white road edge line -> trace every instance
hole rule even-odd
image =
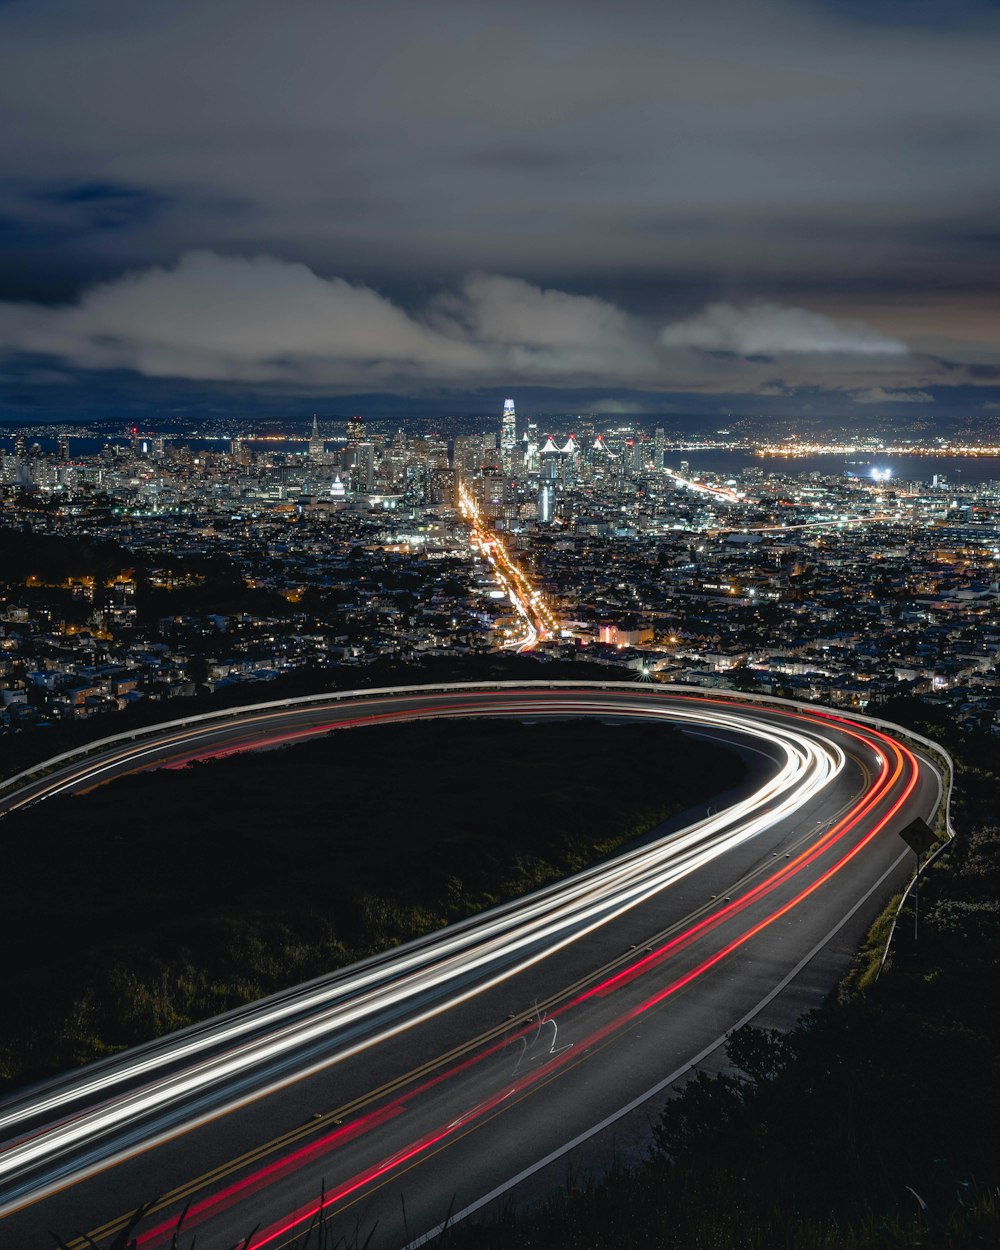
[[[909,853],[908,849],[903,851],[883,874],[840,920],[763,999],[735,1024],[671,1074],[593,1127],[576,1137],[429,1231],[406,1245],[402,1250],[416,1250],[493,1201],[641,1106],[688,1072],[722,1045],[730,1033],[749,1023],[778,995],[833,938],[889,876],[893,874]]]

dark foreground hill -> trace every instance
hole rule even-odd
[[[737,756],[665,726],[614,726],[574,721],[532,726],[516,722],[458,721],[344,730],[310,744],[125,778],[82,797],[51,801],[4,819],[4,906],[0,913],[4,1000],[11,1008],[0,1033],[0,1085],[8,1088],[102,1056],[291,985],[433,929],[581,868],[674,813],[737,782],[744,769]]]

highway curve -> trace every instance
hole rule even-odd
[[[769,706],[625,683],[502,684],[349,693],[149,729],[0,788],[0,813],[67,791],[80,792],[127,772],[276,744],[355,725],[440,716],[592,716],[660,719],[735,745],[758,763],[754,782],[719,812],[691,813],[686,824],[559,884],[347,969],[33,1088],[0,1104],[0,1243],[23,1250],[52,1245],[48,1229],[108,1240],[141,1202],[156,1199],[137,1242],[142,1250],[165,1247],[182,1208],[200,1250],[227,1250],[256,1227],[255,1249],[288,1247],[318,1220],[349,1245],[407,1246],[511,1189],[520,1193],[564,1168],[567,1150],[586,1141],[610,1143],[617,1125],[718,1049],[728,1030],[748,1020],[787,1025],[832,989],[857,938],[906,873],[906,850],[896,833],[917,814],[931,821],[941,799],[941,778],[931,760],[871,725],[817,709]],[[628,760],[611,760],[608,785],[628,785]],[[485,800],[503,804],[505,780],[484,778]]]

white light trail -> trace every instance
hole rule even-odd
[[[720,487],[712,486],[702,481],[685,477],[673,470],[665,468],[664,473],[672,479],[676,484],[684,487],[696,493],[704,494],[724,500],[730,503],[743,502],[745,497],[726,487]]]
[[[784,759],[774,776],[747,798],[672,835],[425,939],[375,962],[287,992],[88,1071],[62,1081],[58,1087],[21,1100],[0,1115],[0,1128],[14,1139],[0,1149],[0,1183],[7,1192],[0,1216],[69,1179],[79,1180],[142,1149],[386,1040],[524,971],[801,809],[821,792],[844,766],[844,753],[821,738],[822,731],[760,722],[723,708],[659,706],[649,699],[490,696],[490,700],[427,710],[429,716],[484,714],[513,716],[611,714],[721,729],[769,743]]]

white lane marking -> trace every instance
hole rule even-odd
[[[870,897],[900,865],[909,853],[905,849],[881,876],[841,919],[777,985],[734,1025],[668,1076],[596,1125],[566,1143],[418,1238],[408,1243],[402,1250],[416,1250],[484,1207],[641,1106],[673,1083],[720,1047],[731,1033],[749,1023],[783,990],[830,941]]]
[[[780,745],[786,756],[786,766],[752,796],[731,806],[715,820],[703,820],[640,851],[632,852],[499,910],[478,917],[469,931],[450,937],[446,930],[438,947],[409,954],[395,962],[398,972],[409,966],[412,993],[443,986],[450,978],[487,967],[501,948],[507,957],[544,937],[551,942],[546,952],[528,957],[444,1002],[292,1074],[274,1080],[203,1115],[192,1107],[185,1122],[175,1100],[243,1071],[365,1016],[381,998],[381,1007],[406,1000],[402,985],[370,987],[384,976],[382,968],[331,988],[306,987],[290,1001],[261,1003],[234,1019],[224,1017],[197,1038],[179,1038],[163,1055],[127,1060],[109,1074],[84,1076],[77,1086],[32,1103],[30,1112],[66,1108],[72,1100],[186,1057],[190,1061],[203,1046],[237,1039],[245,1030],[269,1025],[269,1034],[212,1060],[202,1060],[175,1074],[76,1115],[0,1152],[0,1173],[12,1177],[25,1167],[88,1140],[92,1153],[75,1168],[59,1169],[53,1182],[34,1191],[36,1197],[66,1182],[68,1172],[76,1182],[133,1154],[141,1142],[147,1147],[310,1075],[434,1016],[515,974],[625,911],[682,876],[790,814],[818,792],[844,767],[844,752],[805,733],[767,723],[755,726],[729,709],[658,706],[641,697],[615,704],[616,715],[725,727],[741,735]],[[495,696],[478,714],[520,715],[525,710],[578,716],[605,710],[605,699],[531,702],[520,696],[508,704]],[[135,1129],[136,1117],[174,1102],[174,1125],[148,1137]],[[95,1152],[97,1134],[128,1127],[132,1130],[116,1153],[111,1142]],[[282,1022],[283,1015],[320,1008],[308,1021]],[[21,1106],[0,1121],[12,1125],[29,1113]],[[22,1190],[0,1215],[18,1208],[29,1191]],[[741,825],[733,823],[770,805],[770,809]],[[450,706],[430,716],[463,714]],[[152,747],[145,743],[136,755],[146,755]],[[342,1001],[351,990],[355,1000]]]
[[[551,942],[561,930],[577,938],[785,817],[820,790],[844,764],[841,753],[834,765],[812,741],[797,733],[765,732],[743,724],[738,727],[747,736],[769,737],[782,743],[787,759],[786,767],[754,794],[728,808],[715,820],[703,820],[656,843],[569,878],[551,891],[521,899],[502,919],[483,912],[475,928],[453,939],[445,929],[437,946],[397,960],[393,984],[372,989],[370,983],[384,981],[384,970],[337,984],[335,990],[321,989],[278,1005],[270,1002],[248,1010],[236,1021],[223,1019],[217,1026],[154,1057],[125,1060],[112,1072],[98,1076],[83,1074],[76,1086],[0,1116],[0,1127],[11,1127],[26,1117],[67,1107],[71,1100],[108,1088],[225,1041],[233,1041],[251,1029],[278,1027],[285,1036],[285,1046],[300,1045],[318,1027],[324,1031],[333,1025],[332,1012],[343,1026],[345,1009],[357,1020],[359,992],[365,991],[370,1011],[372,994],[400,1002],[400,976],[405,972],[419,979],[416,989],[425,990],[429,973],[440,985],[450,975],[465,974],[494,960],[499,946],[507,957],[544,937]],[[789,790],[797,781],[799,787],[765,814],[734,828],[732,823]],[[735,728],[730,718],[715,711],[667,715],[668,719],[715,720]],[[309,1008],[324,1010],[308,1027],[300,1021],[280,1026],[281,1019]],[[256,1063],[274,1053],[274,1031],[269,1044],[260,1038],[248,1046]],[[12,1157],[22,1150],[0,1150],[0,1176],[11,1168]],[[180,1092],[186,1082],[177,1074],[166,1084],[172,1096]],[[208,1064],[217,1079],[231,1066],[216,1059]],[[134,1091],[127,1097],[128,1115],[141,1106]],[[548,948],[548,956],[568,942],[566,937]],[[106,1104],[99,1113],[107,1127],[110,1110]],[[37,1155],[41,1143],[34,1142],[28,1150]],[[350,992],[356,997],[352,1005],[343,1002]],[[558,893],[563,895],[557,907],[552,907]],[[522,964],[530,967],[540,955]],[[240,1067],[250,1058],[244,1053]]]

